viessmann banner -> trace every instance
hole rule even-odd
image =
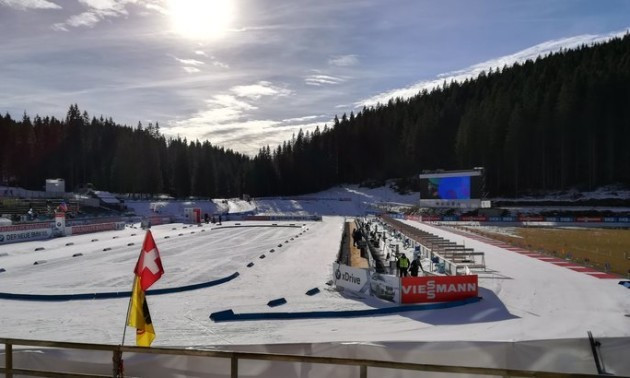
[[[401,303],[416,303],[439,302],[455,301],[478,296],[478,275],[466,275],[464,276],[441,276],[419,277],[402,277],[401,282]]]

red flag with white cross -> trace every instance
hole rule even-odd
[[[145,237],[141,252],[134,271],[140,281],[140,285],[143,291],[145,291],[163,275],[164,271],[161,261],[158,249],[153,238],[150,230],[148,230]]]

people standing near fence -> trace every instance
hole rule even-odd
[[[410,264],[409,260],[404,253],[399,257],[398,262],[398,266],[400,277],[404,277],[408,275],[408,269]]]

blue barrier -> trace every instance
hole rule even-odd
[[[386,315],[405,312],[444,309],[460,306],[480,301],[482,297],[475,297],[458,301],[426,304],[397,306],[365,310],[335,311],[294,312],[258,313],[249,313],[235,314],[231,309],[223,311],[212,313],[209,318],[215,322],[234,321],[269,320],[288,320],[299,319],[356,317]]]
[[[275,307],[281,305],[288,303],[287,302],[285,298],[281,298],[273,300],[272,300],[267,303],[268,306],[271,307]]]
[[[309,290],[304,294],[311,296],[312,296],[320,292],[321,291],[317,288],[314,288]]]
[[[247,267],[251,267],[255,265],[253,264],[255,263],[251,262],[247,264]]]
[[[38,301],[47,301],[54,302],[59,301],[82,300],[104,299],[121,298],[130,297],[132,291],[123,291],[119,292],[90,293],[80,294],[24,294],[6,293],[0,292],[0,299]],[[161,295],[195,290],[219,285],[230,281],[239,276],[238,272],[232,273],[232,275],[219,279],[202,283],[171,288],[158,289],[146,291],[146,295]]]
[[[0,273],[4,272],[7,270],[4,268],[0,268]]]
[[[625,287],[630,289],[630,281],[619,281],[619,284]]]

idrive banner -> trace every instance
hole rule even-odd
[[[369,287],[368,273],[367,269],[356,268],[337,263],[333,263],[333,277],[336,287],[345,289],[361,293],[368,293]]]

